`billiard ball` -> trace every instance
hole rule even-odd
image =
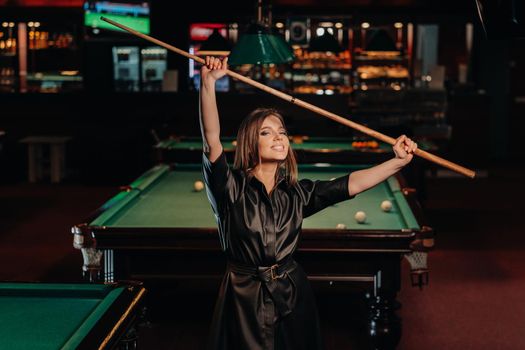
[[[354,217],[357,222],[361,224],[365,222],[366,220],[366,213],[363,211],[357,211]]]
[[[233,139],[232,144],[235,148],[237,146],[237,142],[238,141],[234,140]]]
[[[381,209],[386,212],[388,212],[392,209],[392,205],[391,201],[387,200],[384,200],[381,204]]]
[[[336,229],[346,229],[346,225],[341,223],[339,223],[336,225]]]
[[[204,184],[203,182],[198,180],[194,182],[194,191],[199,192],[203,190],[204,188]]]

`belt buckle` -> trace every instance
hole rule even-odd
[[[279,266],[278,264],[275,264],[270,267],[270,272],[271,280],[275,280],[281,277],[281,276],[277,274],[277,270]]]

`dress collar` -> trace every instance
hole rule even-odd
[[[282,168],[278,170],[278,173],[275,185],[274,184],[274,189],[278,187],[278,186],[283,187],[287,187],[288,183],[285,173],[285,169]],[[253,185],[259,188],[264,191],[266,191],[266,190],[263,183],[255,176],[251,174],[247,174],[248,181]]]

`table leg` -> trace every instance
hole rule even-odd
[[[64,167],[65,163],[64,146],[63,144],[51,144],[50,149],[50,175],[52,183],[59,183],[64,176],[64,171],[65,171]]]
[[[395,293],[384,293],[373,296],[374,295],[367,295],[369,311],[368,322],[368,333],[373,350],[391,350],[396,349],[401,337],[401,319],[396,315],[396,311],[401,304],[395,300]]]
[[[91,242],[85,242],[85,237],[81,230],[74,226],[73,230],[74,236],[73,245],[75,249],[80,249],[83,257],[83,265],[82,269],[84,278],[89,280],[89,282],[96,282],[100,281],[101,277],[101,266],[102,252],[94,247]]]
[[[131,327],[130,327],[126,333],[121,339],[119,343],[119,347],[120,349],[131,350],[136,350],[138,347],[138,332],[136,328],[137,326],[136,321],[135,324]]]
[[[104,269],[103,274],[104,278],[104,282],[109,283],[113,283],[114,281],[115,276],[114,265],[114,255],[113,250],[109,249],[107,249],[103,251],[104,257]]]
[[[102,252],[94,248],[82,248],[81,251],[83,258],[84,263],[83,266],[83,277],[91,282],[97,282],[101,280],[101,264]]]
[[[38,179],[41,172],[41,167],[39,164],[40,161],[38,153],[41,153],[41,147],[33,143],[28,143],[28,179],[30,183],[35,183]],[[40,172],[39,170],[40,167]]]

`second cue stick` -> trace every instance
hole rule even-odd
[[[227,69],[226,73],[230,76],[245,83],[260,89],[287,101],[324,116],[337,122],[391,145],[394,145],[395,139],[333,113],[301,100],[251,79]],[[141,33],[133,29],[105,17],[101,17],[102,20],[134,35],[156,44],[181,55],[194,60],[205,65],[205,60],[199,57],[147,35]],[[471,170],[440,157],[419,149],[418,148],[414,154],[442,166],[471,178],[475,178],[475,172]]]

